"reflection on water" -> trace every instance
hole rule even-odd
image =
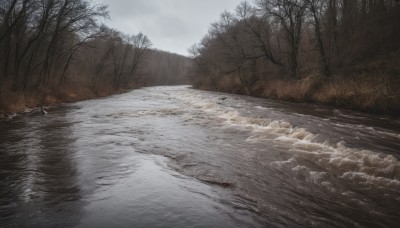
[[[76,166],[72,156],[71,145],[74,141],[71,137],[70,124],[65,117],[66,111],[60,109],[54,118],[44,118],[40,116],[28,117],[29,121],[22,119],[9,122],[3,122],[1,126],[3,131],[0,137],[1,159],[1,182],[0,186],[1,202],[1,213],[4,224],[12,227],[31,226],[39,226],[43,225],[50,226],[61,225],[70,226],[74,219],[78,220],[81,208],[80,195],[80,187],[76,181]],[[63,221],[67,216],[72,219]],[[63,219],[57,221],[53,218]]]
[[[395,227],[400,221],[398,213],[400,209],[400,121],[342,110],[334,110],[321,106],[278,102],[255,98],[192,90],[185,87],[156,87],[141,89],[125,94],[53,108],[48,115],[33,114],[0,122],[0,227],[257,227],[301,227],[305,226],[328,227]]]

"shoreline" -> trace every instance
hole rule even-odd
[[[386,111],[380,109],[366,108],[355,107],[353,103],[342,102],[344,101],[343,97],[341,103],[336,100],[331,100],[327,102],[321,101],[312,96],[301,97],[289,96],[278,97],[276,93],[250,94],[251,95],[246,94],[242,91],[231,92],[218,90],[207,88],[201,88],[191,85],[193,89],[208,91],[212,91],[247,96],[286,102],[295,103],[313,104],[326,106],[335,109],[335,108],[379,116],[385,116],[393,118],[400,118],[400,107],[395,107]],[[28,102],[11,107],[10,106],[5,109],[0,109],[0,119],[11,119],[24,114],[35,113],[41,112],[42,110],[47,111],[49,107],[76,102],[101,98],[124,93],[140,88],[141,87],[135,87],[130,89],[121,89],[113,92],[109,92],[96,95],[92,94],[86,96],[78,95],[74,93],[70,93],[67,97],[64,93],[63,96],[50,94],[46,95],[46,99],[40,102],[36,101],[31,103]]]
[[[263,88],[263,92],[258,94],[253,91],[248,95],[243,89],[235,90],[235,88],[231,88],[231,91],[213,89],[209,87],[199,87],[193,86],[193,88],[199,90],[220,92],[230,94],[235,94],[240,95],[260,98],[293,103],[315,104],[330,107],[333,109],[339,109],[353,111],[378,116],[396,118],[400,118],[400,105],[389,105],[384,107],[380,106],[381,104],[364,107],[357,102],[344,96],[340,97],[331,97],[327,99],[317,99],[322,95],[326,95],[326,92],[321,90],[314,92],[310,94],[293,94],[289,93],[281,94],[277,94],[276,90],[268,90],[267,88]]]
[[[129,92],[138,88],[134,87],[129,89],[121,89],[111,92],[104,92],[96,95],[92,93],[92,94],[85,95],[74,93],[70,93],[66,94],[62,93],[56,94],[40,94],[33,98],[31,102],[25,100],[25,102],[21,102],[21,100],[18,104],[4,105],[0,111],[0,120],[5,119],[12,119],[18,116],[26,114],[43,112],[43,111],[47,113],[48,107],[57,106],[63,104],[78,102],[87,100],[91,100]],[[37,97],[43,97],[45,98],[38,101]]]

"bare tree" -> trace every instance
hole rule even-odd
[[[298,57],[300,46],[302,30],[303,23],[306,6],[305,1],[301,0],[258,0],[257,3],[263,12],[266,17],[274,19],[273,22],[278,23],[282,27],[284,34],[289,50],[288,56],[291,75],[294,78],[299,78],[299,70]]]
[[[236,9],[236,12],[240,19],[244,24],[244,32],[249,33],[252,37],[251,41],[254,46],[258,51],[250,58],[255,59],[259,57],[265,57],[272,63],[278,66],[284,66],[273,47],[272,42],[273,36],[273,30],[270,25],[270,22],[265,18],[257,16],[257,9],[251,6],[249,2],[243,1],[245,2],[240,3]]]
[[[322,27],[321,22],[321,18],[325,13],[327,1],[325,0],[306,0],[308,10],[310,15],[312,19],[311,20],[314,27],[314,31],[316,42],[317,48],[319,51],[322,73],[327,78],[330,74],[330,67],[326,54],[325,47],[323,41],[321,27]]]
[[[138,70],[140,65],[145,59],[147,53],[152,44],[151,42],[145,34],[139,33],[139,34],[131,36],[130,40],[131,44],[133,47],[133,53],[131,58],[130,65],[128,72],[129,77],[131,77],[135,76],[134,75]],[[135,83],[139,83],[141,77],[137,76],[135,81],[137,82]],[[129,82],[129,78],[125,81]]]

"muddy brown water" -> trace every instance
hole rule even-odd
[[[393,119],[315,105],[297,104],[226,94],[193,90],[186,86],[145,88],[101,99],[86,101],[49,108],[47,115],[32,113],[0,121],[0,227],[398,227],[400,220],[400,120]]]

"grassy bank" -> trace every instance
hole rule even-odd
[[[329,78],[325,78],[319,75],[310,75],[300,80],[277,79],[259,80],[248,86],[244,86],[238,75],[227,75],[215,78],[211,78],[198,82],[195,87],[200,89],[221,91],[222,92],[240,94],[279,100],[298,102],[308,102],[317,103],[371,113],[378,114],[384,114],[396,116],[400,116],[400,69],[394,69],[393,65],[390,69],[399,70],[399,74],[394,73],[390,74],[386,73],[383,75],[382,71],[374,69],[374,64],[370,65],[359,66],[350,70],[339,72],[333,75]]]
[[[4,114],[23,112],[27,109],[30,109],[43,106],[54,105],[91,99],[102,97],[125,92],[139,87],[135,85],[128,86],[124,89],[115,89],[111,86],[102,88],[102,90],[98,92],[94,92],[91,88],[87,87],[83,87],[78,85],[70,85],[68,86],[64,86],[59,89],[43,89],[31,91],[26,91],[22,93],[17,92],[4,89],[0,91],[0,115],[6,115]]]

